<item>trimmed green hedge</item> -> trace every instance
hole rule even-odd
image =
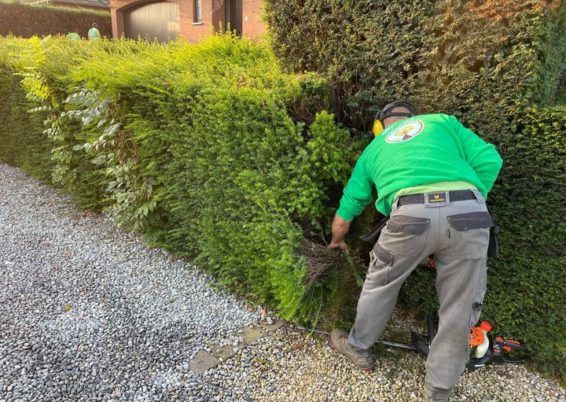
[[[566,102],[559,78],[566,65],[566,5],[563,1],[541,0],[493,1],[435,1],[317,0],[299,1],[267,0],[267,14],[274,50],[288,71],[315,71],[328,79],[332,87],[332,109],[340,121],[360,133],[369,132],[375,111],[394,98],[410,98],[425,112],[441,112],[454,114],[484,138],[497,146],[504,160],[504,167],[488,202],[501,227],[501,260],[490,260],[488,290],[483,317],[493,321],[498,335],[524,339],[536,367],[564,376],[566,372],[566,255],[566,232],[564,224],[566,176],[564,172]],[[418,270],[403,287],[402,298],[410,309],[425,314],[434,310],[436,302],[431,271]],[[355,221],[356,226],[370,227],[371,213]]]
[[[336,259],[324,253],[322,242],[357,153],[365,142],[357,133],[368,132],[374,112],[393,97],[410,97],[425,110],[454,113],[488,140],[496,143],[506,163],[489,201],[502,229],[502,259],[490,262],[491,273],[484,317],[494,321],[498,334],[524,339],[537,366],[564,375],[566,356],[564,329],[564,229],[561,210],[563,203],[564,108],[544,106],[547,101],[563,104],[556,87],[564,56],[565,7],[556,2],[529,1],[467,2],[398,1],[385,3],[369,1],[267,1],[274,48],[290,73],[284,73],[268,47],[229,37],[214,37],[195,47],[180,42],[163,45],[125,41],[76,44],[60,38],[22,40],[0,39],[0,107],[12,114],[0,131],[0,157],[73,193],[86,208],[105,209],[117,222],[144,233],[151,242],[188,256],[217,277],[220,283],[256,302],[271,304],[287,317],[331,324],[352,314],[363,273],[353,259]],[[435,300],[426,271],[419,271],[404,287],[403,298],[410,307],[424,313],[433,309]],[[352,229],[351,240],[371,226],[376,213],[369,208]],[[354,140],[325,110],[331,110],[354,135]],[[357,242],[362,259],[366,250]]]
[[[566,5],[562,1],[540,0],[494,1],[458,1],[406,0],[384,2],[373,0],[323,0],[293,1],[267,0],[267,16],[274,49],[286,69],[293,71],[317,71],[328,78],[333,88],[333,105],[339,119],[349,123],[352,128],[365,132],[370,131],[373,115],[386,103],[395,98],[409,98],[415,101],[424,112],[450,112],[466,120],[468,124],[483,127],[482,133],[496,138],[498,132],[490,128],[508,128],[507,121],[496,117],[514,115],[524,105],[543,103],[554,97],[564,61]]]
[[[348,131],[337,126],[332,115],[323,110],[328,106],[329,90],[327,82],[312,74],[283,74],[269,47],[228,36],[215,36],[196,46],[181,41],[165,45],[128,41],[73,42],[64,38],[0,39],[0,105],[3,119],[0,134],[0,159],[19,166],[73,194],[85,208],[104,209],[119,223],[143,233],[151,242],[187,256],[214,275],[221,284],[257,302],[276,307],[283,316],[315,321],[327,294],[325,285],[307,286],[309,257],[306,239],[322,235],[336,200],[328,201],[345,182],[355,154]]]
[[[36,135],[43,130],[42,119],[36,114],[29,113],[30,106],[21,87],[19,77],[13,76],[10,72],[0,68],[0,96],[4,99],[0,103],[0,160],[21,167],[33,176],[45,181],[50,179],[50,174],[52,163],[50,156],[51,145],[47,138]]]

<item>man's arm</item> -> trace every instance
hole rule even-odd
[[[332,249],[336,248],[348,252],[348,247],[344,240],[347,233],[349,229],[351,222],[346,220],[342,218],[336,213],[332,224],[332,240],[328,247]]]
[[[453,117],[457,121],[458,127],[458,133],[462,142],[466,160],[475,172],[485,188],[485,194],[482,194],[487,197],[487,193],[491,190],[502,166],[502,160],[494,145],[490,144],[486,142],[472,131],[464,126]]]
[[[340,206],[334,218],[332,225],[332,240],[328,247],[331,248],[338,248],[347,252],[348,248],[344,240],[349,229],[350,224],[354,217],[358,216],[372,200],[372,182],[369,177],[365,165],[365,153],[362,153],[343,192],[343,195],[340,201]]]

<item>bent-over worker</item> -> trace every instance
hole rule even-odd
[[[439,303],[439,326],[426,361],[425,396],[430,401],[445,401],[464,369],[469,357],[468,340],[470,329],[478,320],[486,288],[486,266],[489,231],[493,223],[486,206],[486,199],[500,171],[502,160],[494,146],[486,142],[452,116],[441,114],[418,115],[414,105],[406,101],[397,101],[388,105],[380,112],[377,125],[383,124],[384,129],[363,151],[345,188],[332,225],[332,240],[329,247],[348,251],[344,240],[353,219],[360,214],[372,200],[372,186],[376,187],[378,194],[376,209],[390,218],[370,254],[370,264],[358,303],[355,322],[349,334],[337,328],[331,332],[332,346],[363,370],[371,370],[375,364],[371,349],[381,335],[393,310],[402,284],[419,263],[434,253],[436,265],[436,287]]]

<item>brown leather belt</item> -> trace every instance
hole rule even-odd
[[[475,193],[470,190],[457,190],[459,191],[439,192],[434,192],[423,194],[416,194],[403,196],[399,197],[397,205],[400,206],[410,204],[425,204],[425,195],[428,196],[428,202],[432,204],[437,203],[448,201],[446,199],[446,193],[448,193],[450,202],[476,199]]]

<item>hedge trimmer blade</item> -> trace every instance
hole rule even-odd
[[[379,340],[378,342],[386,346],[398,348],[406,350],[410,350],[417,351],[417,350],[414,346],[406,344],[389,341],[383,340]],[[313,333],[329,336],[330,334],[329,332],[320,330],[307,328],[303,326],[299,325],[296,327],[300,330],[301,330]]]

